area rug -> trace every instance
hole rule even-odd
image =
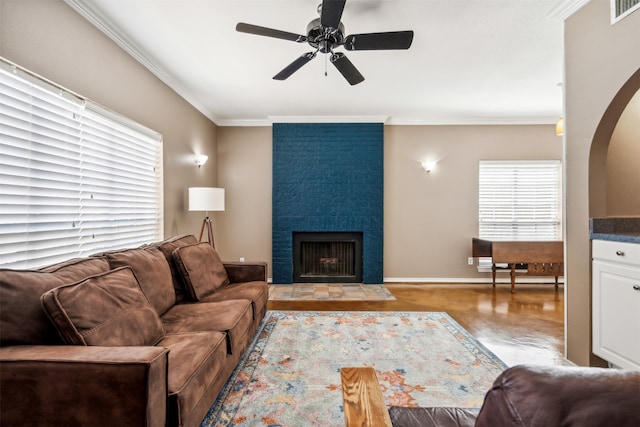
[[[445,406],[480,407],[485,394],[498,374],[506,368],[504,364],[448,315],[441,312],[316,312],[268,311],[253,342],[204,420],[201,426],[276,426],[291,427],[314,426],[344,426],[340,372],[340,368],[352,366],[372,366],[376,371],[387,406]]]
[[[297,284],[279,285],[271,285],[269,292],[269,300],[274,301],[285,301],[289,300],[302,301],[311,300],[315,301],[319,300],[338,301],[375,301],[394,300],[396,299],[386,287],[382,284],[360,284],[356,283],[342,284],[312,283],[305,284],[295,283]]]

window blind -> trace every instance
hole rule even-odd
[[[640,8],[640,0],[611,0],[611,7],[612,23],[616,22]]]
[[[0,230],[0,267],[33,268],[79,256],[91,255],[97,252],[138,245],[162,238],[163,229],[162,174],[162,141],[160,135],[98,105],[74,95],[27,72],[12,64],[0,60]]]
[[[550,161],[479,161],[479,237],[488,240],[562,240],[561,213],[561,161],[552,160]]]

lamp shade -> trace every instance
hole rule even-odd
[[[189,187],[189,211],[225,211],[225,191],[223,188],[207,187]]]

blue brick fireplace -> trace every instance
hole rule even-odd
[[[339,232],[362,233],[362,283],[378,284],[383,282],[383,253],[384,127],[382,123],[275,123],[273,127],[273,219],[272,228],[273,284],[290,284],[293,280],[293,233],[318,232],[334,233]]]

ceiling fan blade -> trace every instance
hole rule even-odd
[[[360,73],[347,57],[343,53],[339,52],[333,54],[330,59],[331,62],[351,85],[355,85],[365,80],[364,78]]]
[[[269,28],[245,23],[238,23],[236,26],[236,31],[251,34],[287,40],[302,43],[307,41],[307,37],[302,35]]]
[[[273,77],[273,79],[278,80],[285,80],[316,56],[316,52],[307,52],[298,58],[293,62],[286,67]]]
[[[354,51],[355,50],[382,50],[407,49],[411,46],[414,34],[413,31],[398,31],[396,32],[388,32],[374,33],[356,34],[348,35],[345,39],[344,46],[346,50]]]
[[[323,0],[321,8],[321,25],[327,27],[338,29],[346,2],[346,0]]]

